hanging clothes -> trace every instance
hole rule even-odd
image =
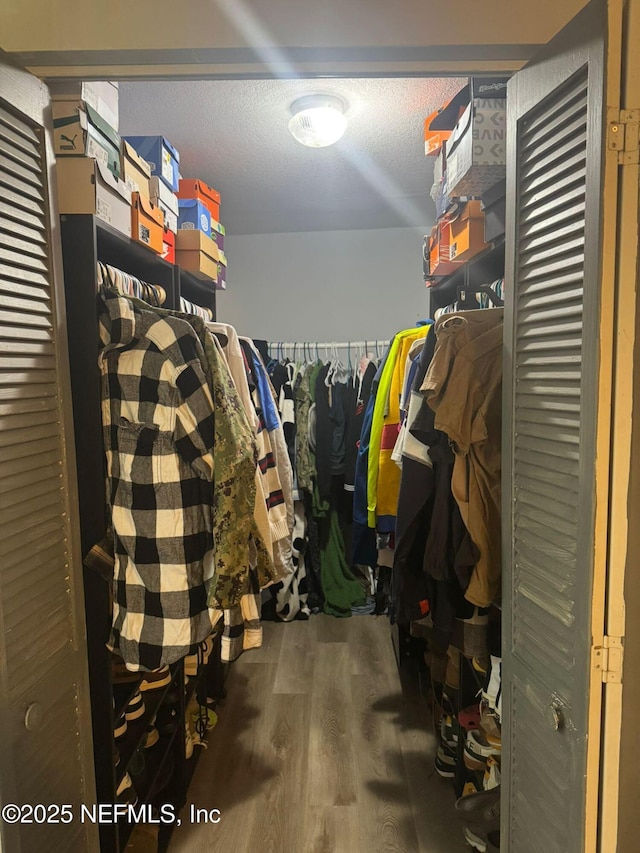
[[[398,435],[399,415],[399,390],[402,381],[397,377],[404,366],[408,348],[415,339],[425,337],[430,326],[403,330],[394,337],[380,378],[373,415],[369,453],[367,483],[368,523],[370,527],[378,527],[382,532],[389,533],[393,531],[399,487],[399,472],[390,457]],[[398,356],[404,351],[400,369],[398,367]],[[392,384],[395,392],[392,400]]]
[[[102,379],[102,411],[107,470],[107,498],[113,525],[115,545],[112,628],[107,647],[120,654],[130,670],[152,670],[193,653],[218,620],[207,603],[208,587],[214,575],[213,524],[214,418],[213,399],[205,376],[206,356],[193,328],[186,321],[145,312],[117,293],[103,289],[98,297],[101,348],[98,361]]]
[[[480,555],[465,593],[467,600],[478,607],[485,608],[492,604],[499,594],[501,583],[501,468],[503,308],[496,308],[444,316],[436,324],[437,347],[421,388],[435,414],[435,427],[448,435],[455,455],[452,479],[452,491],[467,529]]]

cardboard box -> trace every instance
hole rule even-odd
[[[216,290],[226,290],[227,286],[227,266],[219,261],[218,266],[218,275],[216,285]]]
[[[163,211],[165,219],[165,226],[175,233],[178,231],[178,217],[179,211],[178,198],[160,178],[156,176],[152,176],[150,180],[151,201]]]
[[[84,157],[76,157],[57,160],[56,171],[59,213],[64,214],[92,214],[129,238],[131,235],[131,194],[124,183],[118,179],[101,163],[92,158]]]
[[[211,236],[217,244],[220,250],[224,250],[224,242],[226,234],[225,227],[218,222],[213,219],[211,221]]]
[[[211,216],[209,211],[202,201],[195,199],[189,199],[179,198],[178,230],[199,230],[208,237],[211,237]]]
[[[139,155],[149,163],[152,175],[160,177],[173,192],[177,191],[179,186],[179,153],[164,136],[127,136],[126,140],[132,145]]]
[[[132,239],[143,244],[159,255],[163,254],[164,218],[162,211],[140,193],[132,193],[131,222],[131,233]]]
[[[135,150],[126,140],[122,140],[121,155],[121,167],[122,179],[125,183],[131,192],[138,192],[150,199],[150,178],[151,174],[149,165]]]
[[[103,81],[96,81],[82,82],[72,81],[49,84],[52,101],[64,101],[77,102],[82,101],[98,113],[110,127],[117,131],[119,130],[119,82]]]
[[[447,178],[449,195],[453,198],[480,196],[506,175],[506,99],[475,99],[467,108],[455,128],[447,145]]]
[[[117,178],[121,178],[120,151],[120,135],[103,120],[93,108],[87,105],[83,107],[78,102],[62,101],[53,101],[52,106],[53,117],[54,149],[57,157],[74,156],[86,156],[97,160],[107,167]]]
[[[425,277],[438,277],[450,275],[460,268],[463,259],[452,259],[450,249],[452,236],[451,231],[451,225],[449,219],[443,219],[437,223],[432,230],[426,246],[425,255]]]
[[[426,118],[424,124],[425,156],[434,156],[439,154],[443,144],[451,137],[452,130],[435,130],[431,129],[431,124],[441,111],[437,110]]]
[[[176,263],[182,268],[190,272],[199,278],[216,282],[218,278],[218,264],[220,260],[220,254],[216,243],[199,230],[179,230],[176,236]]]
[[[209,211],[212,220],[218,222],[220,218],[220,206],[221,200],[220,193],[200,180],[188,179],[181,179],[178,194],[179,199],[197,199],[203,203]]]
[[[162,257],[169,262],[175,264],[176,258],[176,233],[165,226],[163,232],[163,246]]]
[[[450,232],[449,257],[452,262],[466,262],[490,246],[484,241],[484,214],[479,200],[472,200],[461,206],[457,215],[450,220]]]

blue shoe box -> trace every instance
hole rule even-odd
[[[211,238],[211,216],[207,207],[199,199],[178,199],[179,205],[179,209],[178,226],[179,230],[198,230]]]
[[[151,169],[151,174],[160,177],[167,186],[175,193],[179,187],[179,153],[164,136],[126,136],[126,140],[149,165]]]

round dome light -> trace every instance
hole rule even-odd
[[[293,137],[300,143],[308,147],[326,147],[335,143],[344,135],[347,125],[347,120],[344,114],[345,106],[344,102],[338,97],[326,95],[311,95],[302,97],[293,102],[291,106],[292,117],[289,122],[289,129]]]

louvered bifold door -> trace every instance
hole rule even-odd
[[[505,398],[503,668],[504,688],[503,825],[504,848],[512,853],[579,853],[596,848],[599,726],[595,724],[603,685],[591,678],[592,625],[598,621],[604,574],[596,566],[597,423],[599,419],[601,372],[610,369],[600,343],[605,339],[603,310],[610,300],[602,274],[605,113],[604,109],[607,12],[604,2],[592,3],[551,44],[542,56],[512,79],[508,94],[508,200]]]
[[[84,619],[80,593],[81,575],[75,537],[76,509],[70,489],[75,474],[65,448],[72,428],[66,415],[69,386],[63,306],[54,271],[58,255],[53,232],[48,181],[47,137],[43,125],[48,105],[47,89],[32,77],[0,63],[0,627],[2,643],[0,649],[0,797],[3,807],[13,804],[23,809],[20,824],[11,824],[11,811],[1,823],[2,850],[11,853],[35,853],[94,850],[95,829],[80,821],[80,805],[94,796],[91,761],[90,718],[88,713]],[[63,817],[54,806],[71,805]],[[24,806],[46,806],[31,813]]]

